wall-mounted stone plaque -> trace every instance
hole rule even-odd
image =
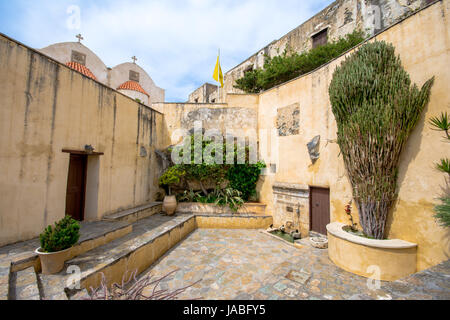
[[[80,52],[73,50],[72,49],[71,57],[71,61],[74,62],[78,63],[82,65],[86,65],[86,55]]]
[[[301,132],[299,131],[300,117],[300,107],[298,103],[286,107],[278,109],[277,120],[277,127],[279,136],[286,136],[297,135]]]
[[[137,72],[130,70],[129,73],[129,80],[137,82],[139,82],[140,74]]]

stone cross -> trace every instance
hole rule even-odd
[[[133,55],[132,59],[134,64],[136,64],[137,59],[138,60],[135,55],[134,57]]]
[[[81,40],[85,40],[84,39],[81,34],[77,34],[79,35],[76,35],[76,39],[77,38],[79,43],[81,43]]]

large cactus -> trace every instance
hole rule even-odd
[[[384,239],[385,227],[388,213],[397,197],[397,182],[399,158],[410,134],[418,122],[422,111],[428,102],[434,78],[427,81],[419,91],[417,85],[412,85],[408,74],[403,68],[399,57],[395,56],[395,48],[390,44],[375,41],[364,45],[343,62],[335,71],[329,89],[330,98],[338,129],[338,141],[353,190],[353,194],[359,213],[360,223],[366,235],[378,239]]]

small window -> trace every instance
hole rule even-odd
[[[325,29],[320,32],[312,36],[313,45],[311,46],[314,48],[327,44],[328,38],[328,29]]]
[[[130,70],[129,73],[129,80],[137,82],[139,82],[140,75],[138,74],[140,73]]]
[[[212,103],[216,103],[216,99],[212,99],[211,102]]]
[[[75,62],[80,64],[84,66],[86,65],[86,54],[84,54],[80,52],[73,50],[72,49],[71,60],[73,62]]]
[[[193,101],[196,103],[200,102],[199,101],[199,99],[197,98]]]
[[[247,67],[244,71],[244,75],[249,72],[253,71],[254,70],[253,65],[251,65]]]

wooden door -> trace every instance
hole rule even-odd
[[[68,215],[79,221],[83,221],[84,217],[85,196],[86,182],[86,178],[87,156],[83,155],[79,155],[71,154],[70,158],[66,199],[66,215]]]
[[[326,226],[330,223],[330,189],[311,187],[310,192],[310,217],[311,231],[313,231],[325,235],[327,234]]]

